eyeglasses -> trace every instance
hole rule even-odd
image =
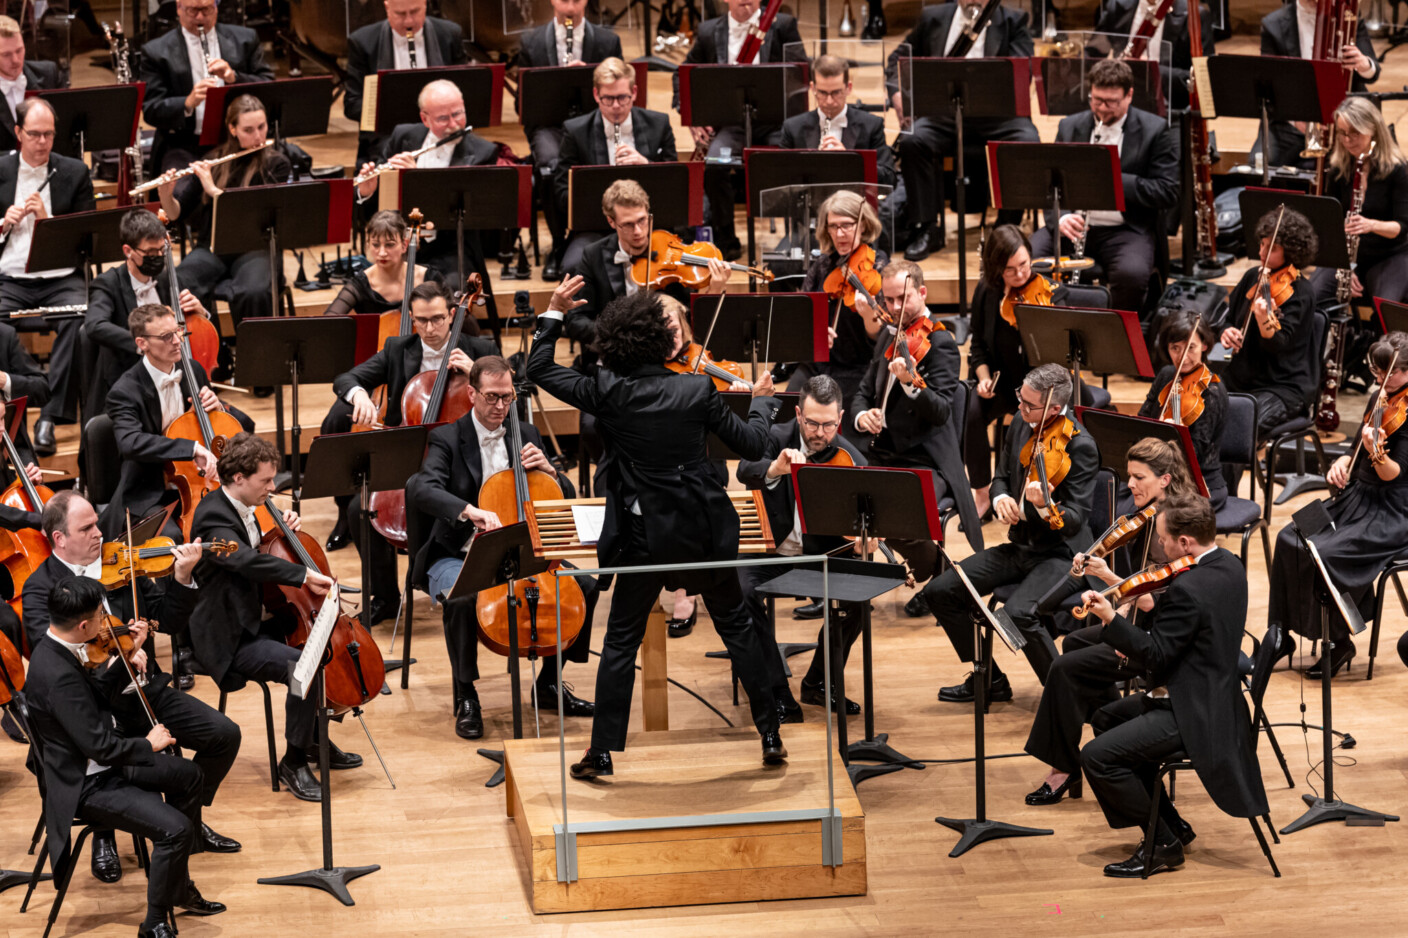
[[[129,249],[135,257],[144,259],[159,256],[164,253],[164,248],[157,248],[148,250],[136,247],[131,247],[129,244]]]
[[[465,119],[466,111],[462,108],[445,115],[427,115],[427,122],[433,125],[443,125]]]
[[[1016,391],[1014,395],[1017,401],[1019,410],[1025,413],[1037,411],[1042,409],[1042,403],[1031,404],[1022,398],[1020,391]]]
[[[444,323],[449,318],[444,314],[440,314],[429,318],[412,317],[415,326],[423,328],[430,328],[438,326]]]
[[[1099,96],[1092,92],[1088,97],[1092,105],[1097,105],[1108,108],[1116,107],[1124,101],[1124,96],[1114,97]]]
[[[142,337],[149,341],[171,344],[176,343],[189,336],[190,332],[183,330],[176,330],[171,332],[155,335],[147,334]]]
[[[857,226],[856,222],[851,220],[835,223],[828,223],[826,227],[828,231],[835,233],[849,233],[854,231]]]
[[[599,98],[600,103],[607,106],[616,107],[623,106],[634,100],[635,95],[631,93],[626,94],[612,95],[601,95]]]
[[[489,406],[493,407],[506,406],[516,400],[516,394],[499,394],[484,392],[476,392],[479,396],[483,398]]]
[[[839,427],[839,421],[820,422],[816,422],[804,417],[802,421],[803,426],[809,431],[814,432],[823,432],[830,433]]]
[[[21,130],[29,139],[36,140],[53,140],[55,137],[55,131],[31,131],[21,128]]]
[[[837,101],[844,100],[847,92],[846,88],[827,91],[813,87],[813,93],[818,100]]]

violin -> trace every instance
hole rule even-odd
[[[1376,405],[1376,440],[1369,452],[1370,464],[1381,465],[1387,460],[1387,439],[1403,425],[1408,414],[1408,385],[1391,395],[1386,404]]]
[[[1000,316],[1014,329],[1018,327],[1015,311],[1016,305],[1028,305],[1051,306],[1055,288],[1053,284],[1040,274],[1036,274],[1020,289],[1009,290],[1000,303]]]
[[[1195,565],[1196,559],[1190,555],[1168,563],[1151,565],[1140,572],[1101,592],[1102,596],[1117,606],[1136,598],[1165,589],[1178,574]],[[1091,603],[1087,602],[1072,608],[1072,615],[1077,619],[1084,619],[1091,611]]]
[[[126,585],[135,576],[159,578],[172,574],[175,562],[174,551],[176,545],[173,539],[165,537],[154,537],[134,549],[122,542],[103,543],[101,557],[102,562],[99,579],[105,589],[112,590]],[[237,550],[236,542],[225,539],[217,539],[200,545],[201,549],[222,556],[228,556]]]
[[[665,362],[665,367],[674,372],[681,374],[695,374],[702,373],[712,378],[718,391],[728,391],[734,382],[742,382],[751,392],[752,384],[744,376],[742,366],[735,362],[724,360],[716,360],[698,343],[689,343],[676,357]]]
[[[1255,312],[1255,302],[1259,297],[1263,302],[1268,326],[1274,331],[1279,331],[1282,325],[1275,311],[1292,297],[1295,280],[1299,277],[1299,270],[1289,263],[1274,273],[1264,261],[1260,266],[1257,279],[1245,296],[1249,301],[1247,315],[1241,331],[1245,338]],[[1276,245],[1279,229],[1287,207],[1282,203],[1265,256],[1269,258]]]
[[[385,681],[385,666],[380,650],[368,632],[358,621],[340,611],[327,643],[323,667],[324,691],[328,704],[337,713],[355,710],[378,694]],[[261,530],[260,552],[331,576],[328,561],[316,538],[303,531],[295,532],[284,522],[283,514],[269,498],[256,512]],[[288,612],[296,623],[284,641],[292,647],[301,648],[306,644],[323,603],[323,597],[316,596],[307,586],[287,586],[270,582],[264,584],[264,604],[273,614]]]
[[[1023,468],[1027,470],[1024,483],[1036,482],[1040,485],[1048,513],[1047,520],[1052,531],[1064,528],[1064,517],[1052,498],[1052,489],[1059,486],[1069,472],[1071,461],[1067,447],[1073,437],[1079,434],[1079,429],[1071,419],[1061,415],[1047,423],[1045,414],[1050,407],[1053,390],[1048,391],[1038,427],[1021,449],[1019,458]],[[1019,502],[1019,509],[1025,504],[1025,484]],[[1041,458],[1034,458],[1039,440]]]
[[[479,636],[486,646],[506,657],[510,652],[510,629],[516,631],[518,655],[532,660],[544,655],[556,655],[559,628],[556,607],[560,596],[561,604],[561,643],[564,648],[574,640],[585,622],[585,597],[575,578],[541,575],[522,578],[480,592],[476,599]],[[510,403],[506,440],[511,466],[487,478],[481,486],[477,501],[479,509],[495,513],[505,525],[526,521],[523,506],[529,502],[562,498],[562,491],[552,473],[539,470],[529,472],[523,468],[521,457],[523,445],[516,404]],[[515,606],[509,606],[509,588],[514,590]],[[537,610],[544,604],[544,614],[540,617]]]
[[[1220,382],[1220,378],[1211,371],[1206,364],[1201,364],[1198,369],[1187,375],[1180,373],[1160,392],[1160,420],[1169,420],[1190,428],[1203,413],[1206,405],[1204,394],[1211,384]]]
[[[23,528],[14,531],[0,530],[0,563],[10,575],[13,595],[8,601],[17,615],[22,617],[22,592],[25,581],[52,554],[49,539],[41,531],[31,528]],[[6,455],[16,475],[16,479],[0,494],[0,503],[26,512],[40,513],[54,494],[48,487],[35,484],[24,471],[24,465],[17,448],[5,427],[0,424],[0,438],[3,442]],[[11,401],[10,407],[23,406],[24,400]]]
[[[1158,508],[1154,505],[1150,505],[1138,512],[1120,517],[1099,537],[1085,554],[1085,558],[1103,558],[1130,541],[1150,522],[1155,518]],[[1083,573],[1083,563],[1080,569]]]
[[[415,264],[424,216],[418,208],[413,208],[407,215],[409,226],[405,282],[399,311],[389,311],[381,314],[378,323],[377,351],[383,350],[388,340],[397,337],[407,337],[413,333],[413,325],[410,310],[410,298],[415,285]],[[378,424],[383,424],[386,410],[386,390],[384,385],[373,391],[372,398],[378,409]],[[370,426],[354,424],[353,433],[374,429]]]
[[[631,279],[641,288],[658,289],[676,282],[690,289],[699,289],[709,282],[708,264],[710,259],[723,260],[722,252],[712,243],[704,241],[687,244],[671,232],[663,229],[652,231],[646,253],[632,262]],[[775,277],[770,271],[730,262],[729,268],[770,283]]]
[[[102,623],[99,627],[96,635],[86,643],[86,668],[95,669],[114,657],[122,662],[137,696],[142,704],[145,713],[154,728],[158,722],[144,691],[147,681],[145,673],[134,669],[131,660],[136,651],[135,643],[131,636],[136,626],[123,624],[116,615],[104,614]],[[159,627],[156,622],[150,620],[147,624],[149,633],[155,633]]]
[[[862,243],[849,254],[844,263],[840,264],[827,275],[822,288],[831,299],[838,300],[847,307],[855,309],[857,297],[875,309],[881,309],[881,304],[875,299],[882,289],[882,276],[875,266],[875,252],[872,246]]]

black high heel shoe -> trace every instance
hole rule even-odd
[[[696,600],[689,616],[684,619],[671,618],[667,620],[667,634],[669,638],[677,638],[684,637],[690,634],[697,620],[698,600]]]
[[[1057,789],[1052,789],[1048,782],[1043,782],[1039,789],[1026,795],[1025,800],[1026,805],[1040,806],[1054,804],[1060,801],[1062,797],[1068,794],[1073,799],[1081,798],[1083,794],[1083,782],[1081,772],[1077,771],[1068,775],[1067,779]]]
[[[1336,677],[1341,668],[1352,669],[1351,662],[1357,652],[1352,640],[1344,639],[1341,643],[1334,646],[1328,655],[1331,669],[1331,678]],[[1322,653],[1321,657],[1305,671],[1305,677],[1312,679],[1320,679],[1322,675],[1322,669],[1326,660],[1326,655]]]

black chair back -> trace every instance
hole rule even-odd
[[[105,505],[111,501],[118,484],[122,462],[116,441],[111,419],[107,414],[100,414],[87,421],[82,431],[80,469],[80,481],[90,502],[95,506]]]
[[[408,479],[405,488],[405,500],[407,543],[407,550],[411,566],[411,583],[414,588],[428,591],[428,548],[435,519],[421,509],[418,496],[419,486],[419,475],[415,474]]]
[[[1262,638],[1254,659],[1254,665],[1248,688],[1248,694],[1252,702],[1255,712],[1253,720],[1255,726],[1260,713],[1264,696],[1280,650],[1282,632],[1280,626],[1271,624]]]
[[[1092,532],[1097,535],[1110,527],[1114,520],[1116,497],[1115,493],[1117,480],[1113,472],[1102,467],[1097,474],[1094,494],[1092,499],[1090,524]]]
[[[1057,288],[1052,302],[1058,305],[1087,308],[1109,309],[1111,303],[1109,290],[1106,286],[1088,283],[1076,284],[1067,283]]]

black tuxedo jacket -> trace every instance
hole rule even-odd
[[[0,370],[8,374],[10,381],[10,400],[25,396],[28,400],[27,407],[34,411],[50,400],[51,392],[48,380],[32,356],[19,342],[16,330],[7,323],[0,323]],[[32,461],[34,457],[26,429],[22,426],[14,441],[24,461]],[[0,505],[0,526],[13,527],[7,520],[12,518],[7,509]],[[13,471],[7,467],[4,475],[12,479]]]
[[[26,90],[36,90],[53,89],[60,87],[60,73],[56,63],[46,61],[26,59],[22,71],[26,81]],[[18,142],[14,130],[16,123],[15,115],[7,99],[0,95],[0,152],[18,149]]]
[[[387,409],[384,421],[385,426],[400,426],[402,420],[401,409],[402,392],[410,379],[420,373],[422,358],[422,344],[419,335],[389,338],[385,347],[370,358],[335,379],[333,387],[339,401],[355,387],[361,387],[370,392],[381,385],[387,388]],[[472,359],[499,353],[491,338],[461,335],[458,347]]]
[[[896,177],[894,153],[886,141],[883,121],[880,117],[849,104],[846,110],[846,124],[841,133],[841,142],[847,150],[876,150],[877,184],[893,187]],[[820,115],[813,109],[791,117],[783,123],[780,146],[785,149],[818,149],[821,139]]]
[[[599,110],[567,120],[563,126],[564,134],[554,178],[554,189],[562,217],[566,218],[569,189],[569,168],[579,165],[607,165],[610,159],[603,129],[604,121]],[[634,106],[631,113],[632,142],[636,150],[652,163],[676,161],[678,157],[673,131],[667,114]]]
[[[125,766],[152,766],[157,755],[145,737],[124,738],[114,726],[112,712],[101,696],[101,690],[86,676],[84,667],[68,649],[46,637],[35,646],[29,665],[25,688],[33,727],[42,744],[42,769],[45,788],[44,815],[51,861],[57,870],[66,862],[73,819],[79,807],[89,759],[118,770]]]
[[[623,58],[622,48],[619,36],[611,30],[584,21],[580,24],[574,24],[574,45],[580,49],[580,62],[594,64],[608,57]],[[524,34],[518,56],[519,67],[535,67],[556,66],[562,64],[558,59],[554,21],[549,22]]]
[[[1261,18],[1261,55],[1302,58],[1295,2],[1293,0]],[[1351,92],[1365,92],[1368,84],[1376,82],[1381,74],[1381,66],[1373,49],[1365,22],[1361,17],[1358,23],[1355,44],[1374,65],[1373,75],[1367,80],[1356,73],[1353,77]]]
[[[728,22],[730,17],[726,14],[702,21],[696,32],[694,42],[684,60],[684,64],[729,64]],[[785,61],[784,47],[789,44],[802,42],[795,17],[784,13],[777,13],[753,62],[758,63],[779,63]],[[673,106],[677,111],[680,106],[678,73],[672,77],[673,87]],[[755,139],[762,139],[767,135],[755,126]]]
[[[878,438],[898,455],[919,449],[925,453],[927,463],[939,473],[955,500],[969,543],[975,551],[984,548],[983,535],[967,478],[958,437],[958,426],[964,415],[954,411],[954,397],[959,381],[960,355],[952,333],[946,330],[936,330],[930,334],[930,351],[916,365],[927,386],[911,399],[897,380],[885,406],[886,428]],[[887,352],[893,333],[886,330],[876,342],[874,352],[845,419],[852,421],[862,412],[881,405],[889,379]]]
[[[96,365],[88,400],[103,403],[112,386],[123,373],[141,360],[128,323],[128,316],[138,306],[126,262],[112,267],[93,279],[84,325],[87,338],[97,349]],[[171,306],[167,276],[163,274],[155,278],[158,295],[163,304]]]
[[[1218,807],[1229,815],[1254,818],[1268,811],[1252,730],[1237,663],[1247,610],[1248,592],[1246,573],[1234,554],[1216,547],[1191,568],[1175,578],[1160,599],[1147,632],[1118,615],[1103,631],[1105,642],[1129,656],[1132,662],[1145,669],[1149,687],[1166,686],[1186,753],[1192,758],[1198,777]]]
[[[200,128],[196,126],[194,114],[186,116],[184,99],[194,87],[191,65],[182,31],[179,26],[142,46],[140,77],[146,86],[143,108],[144,120],[157,130],[153,147],[153,165],[159,166],[162,154],[171,147],[199,149]],[[215,27],[221,55],[236,72],[236,83],[273,81],[275,77],[274,69],[265,62],[259,37],[254,29],[221,23]]]
[[[348,37],[346,75],[344,98],[344,116],[356,122],[361,122],[365,78],[382,70],[395,70],[394,48],[389,24],[384,20],[359,28]],[[422,42],[417,48],[417,61],[433,68],[469,63],[464,47],[463,31],[457,23],[428,15],[424,22]]]
[[[1180,148],[1176,129],[1157,116],[1130,106],[1124,126],[1120,157],[1121,178],[1126,207],[1123,214],[1126,226],[1144,233],[1152,233],[1161,214],[1178,203],[1180,196]],[[1090,110],[1062,118],[1055,141],[1089,143],[1095,126],[1095,117]],[[1051,212],[1046,212],[1047,224],[1052,226]]]
[[[607,510],[597,554],[603,565],[643,555],[658,563],[735,559],[739,537],[739,518],[707,455],[707,439],[711,432],[744,458],[759,459],[765,453],[775,403],[766,397],[753,400],[747,422],[734,415],[706,375],[678,375],[659,365],[642,366],[624,377],[602,368],[589,377],[557,364],[553,354],[563,326],[557,318],[542,317],[527,365],[530,379],[558,399],[594,416],[607,453],[601,473],[605,483]],[[644,527],[644,544],[630,534],[630,506],[638,502]]]
[[[458,141],[452,154],[450,166],[493,165],[498,156],[498,145],[477,135],[471,131]],[[423,145],[430,131],[422,122],[397,125],[383,147],[380,160],[384,161],[397,154],[416,150]]]
[[[223,556],[207,551],[192,576],[196,585],[190,617],[189,634],[196,657],[218,684],[224,677],[244,635],[254,636],[259,632],[262,615],[262,587],[264,583],[298,586],[303,583],[307,570],[302,566],[259,551],[257,542],[252,543],[237,510],[223,491],[215,491],[202,499],[193,516],[191,536],[206,542],[219,538],[233,541],[237,546],[236,552]]]
[[[787,539],[795,524],[796,498],[791,475],[781,476],[770,486],[766,475],[771,463],[784,448],[802,449],[796,417],[789,421],[775,424],[770,430],[768,443],[762,458],[755,460],[740,460],[737,469],[737,480],[749,489],[761,491],[775,545],[780,545]],[[803,535],[803,552],[808,554],[830,550],[840,546],[844,538]],[[835,438],[835,446],[848,453],[856,466],[861,467],[868,465],[866,458],[849,439],[838,433]]]
[[[584,250],[582,260],[572,273],[583,277],[585,283],[575,298],[586,302],[569,313],[563,327],[564,335],[583,346],[582,359],[584,365],[593,365],[596,360],[594,347],[596,318],[611,301],[625,294],[626,273],[623,267],[614,260],[620,241],[614,231],[589,245]],[[671,285],[661,290],[688,305],[689,295],[678,285]]]
[[[1188,0],[1175,0],[1174,6],[1163,22],[1163,40],[1171,44],[1171,63],[1173,83],[1172,108],[1181,109],[1188,106],[1187,82],[1189,78],[1192,61],[1189,28]],[[1102,9],[1095,28],[1097,33],[1112,33],[1128,37],[1133,24],[1139,0],[1107,0]],[[1203,55],[1208,56],[1215,54],[1215,49],[1212,14],[1207,7],[1199,4]],[[1115,50],[1124,49],[1125,42],[1115,42]],[[1149,58],[1157,58],[1157,53],[1151,49]]]
[[[54,173],[49,185],[49,194],[53,217],[79,212],[93,211],[96,206],[91,176],[87,166],[81,161],[51,152],[47,165]],[[20,159],[18,152],[12,152],[0,157],[0,213],[9,209],[15,202]],[[10,244],[9,240],[0,248],[0,253]]]
[[[987,25],[983,53],[984,57],[1009,57],[1024,58],[1034,55],[1034,44],[1029,31],[1029,13],[1000,5]],[[954,1],[923,7],[917,22],[902,42],[908,46],[913,57],[943,57],[948,44],[948,37],[954,15],[960,5]],[[885,74],[887,93],[892,95],[899,89],[898,74],[902,45],[896,47],[888,59]]]
[[[1009,528],[1009,541],[1033,552],[1058,556],[1071,556],[1087,549],[1094,539],[1088,528],[1096,477],[1100,467],[1100,455],[1097,443],[1079,422],[1073,420],[1078,430],[1066,448],[1072,463],[1064,479],[1052,489],[1052,497],[1061,510],[1065,520],[1062,530],[1053,530],[1030,502],[1022,502],[1026,473],[1020,462],[1020,452],[1033,433],[1032,427],[1023,420],[1015,419],[1009,429],[994,472],[990,493],[994,501],[1001,495],[1012,497],[1024,505],[1024,520]]]

